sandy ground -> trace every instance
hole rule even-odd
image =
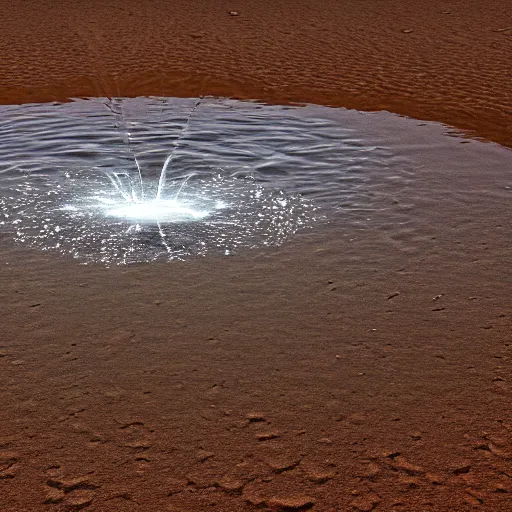
[[[0,242],[2,325],[0,333],[0,511],[13,512],[91,510],[98,511],[314,510],[319,511],[510,511],[512,506],[511,299],[510,212],[505,199],[475,194],[473,202],[424,201],[419,209],[424,237],[413,237],[408,227],[367,230],[351,243],[336,223],[306,234],[280,248],[227,258],[210,258],[171,264],[106,269],[12,247],[5,237]],[[86,95],[182,95],[215,94],[276,101],[310,102],[370,109],[382,109],[445,122],[511,147],[512,112],[510,75],[512,22],[506,1],[361,2],[249,1],[58,2],[13,0],[3,12],[0,39],[0,101],[4,103],[59,100]],[[430,197],[418,184],[417,197]]]

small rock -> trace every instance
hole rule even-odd
[[[143,451],[147,450],[151,448],[151,444],[147,442],[142,440],[137,440],[139,441],[130,442],[125,444],[124,446],[128,447],[138,451]]]
[[[370,512],[374,510],[381,501],[375,496],[361,496],[352,501],[352,507],[357,510],[361,512]]]
[[[331,439],[327,438],[322,438],[317,440],[317,442],[320,444],[331,445],[333,443]]]
[[[412,33],[413,31],[413,29],[403,29],[402,32],[406,34]]]
[[[273,439],[278,438],[280,437],[278,432],[267,432],[263,433],[260,433],[256,435],[256,438],[260,441],[265,441]]]
[[[423,475],[425,472],[421,467],[410,463],[405,460],[399,456],[394,459],[395,464],[393,466],[401,470],[410,475],[414,476]]]
[[[337,475],[334,471],[324,471],[326,472],[318,471],[311,471],[307,473],[308,479],[317,484],[322,484],[332,479]]]
[[[297,497],[279,498],[274,498],[268,501],[268,504],[270,507],[280,509],[284,511],[305,510],[311,508],[315,504],[315,500],[313,498],[306,496],[295,496]]]
[[[58,489],[52,488],[47,491],[46,494],[44,502],[46,504],[54,503],[58,503],[62,501],[64,499],[65,495],[64,491]]]
[[[200,450],[197,455],[198,455],[198,461],[200,462],[204,462],[209,459],[213,457],[215,454],[212,452],[207,451],[203,450]]]
[[[239,16],[240,14],[240,12],[234,11],[230,11],[229,14],[231,16]]]
[[[391,294],[387,297],[387,300],[390,300],[398,296],[399,294],[400,296],[400,292],[397,291]]]
[[[302,459],[300,458],[296,458],[283,456],[281,457],[275,457],[267,458],[266,461],[273,471],[277,473],[281,473],[287,471],[289,471],[297,467],[300,463]]]
[[[217,482],[218,487],[225,491],[229,492],[233,492],[240,491],[244,486],[244,482],[241,481],[228,476],[226,476]]]
[[[454,468],[453,471],[453,472],[455,475],[466,474],[471,470],[471,465],[467,464],[463,465],[460,465]]]
[[[264,414],[257,412],[251,412],[246,415],[246,419],[251,423],[261,422],[265,422],[266,418]]]
[[[66,500],[69,505],[74,508],[84,508],[92,504],[93,500],[93,495],[88,491],[77,491],[71,494],[68,494]]]
[[[445,483],[446,478],[438,474],[432,473],[427,473],[425,476],[428,481],[434,485],[441,485]]]

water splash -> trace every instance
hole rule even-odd
[[[89,169],[84,171],[59,173],[58,178],[29,177],[11,189],[11,195],[0,199],[3,216],[2,225],[10,230],[17,242],[44,250],[70,254],[84,262],[101,262],[108,265],[179,259],[193,255],[232,254],[243,248],[279,245],[300,229],[309,226],[315,219],[316,211],[312,203],[298,195],[288,196],[281,192],[268,190],[249,178],[238,178],[231,173],[218,169],[209,176],[196,176],[189,179],[185,188],[181,182],[169,184],[169,193],[158,200],[139,202],[133,201],[130,185],[124,184],[122,175],[115,178],[99,169]],[[175,200],[179,190],[179,201]]]

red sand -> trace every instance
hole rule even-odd
[[[88,267],[40,253],[0,245],[2,324],[0,339],[0,511],[11,512],[87,510],[98,511],[314,510],[319,511],[508,511],[512,509],[511,300],[510,212],[505,200],[491,205],[477,199],[453,212],[433,202],[419,209],[435,238],[412,239],[406,225],[397,233],[369,229],[352,244],[331,226],[275,250],[237,257],[109,269]],[[506,145],[512,146],[511,23],[508,2],[328,1],[166,1],[13,1],[3,10],[0,37],[0,102],[50,101],[89,95],[220,95],[390,110],[420,118],[442,121]]]

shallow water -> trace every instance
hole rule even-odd
[[[70,254],[84,262],[100,261],[107,264],[142,262],[214,253],[231,254],[250,248],[281,244],[297,233],[325,222],[341,222],[347,236],[370,225],[403,227],[414,220],[413,203],[426,200],[413,191],[418,182],[426,179],[425,162],[442,156],[448,167],[446,177],[448,184],[458,172],[463,179],[468,162],[496,160],[492,181],[501,180],[499,191],[507,190],[510,153],[494,144],[473,143],[461,146],[456,136],[446,137],[447,128],[434,123],[423,123],[386,113],[370,114],[318,106],[285,107],[223,99],[140,98],[110,100],[99,98],[60,104],[44,104],[0,107],[0,203],[3,215],[1,231],[12,234],[14,241],[45,250]],[[162,164],[172,154],[165,180],[161,180],[163,202],[142,211],[130,198],[139,200],[156,197]],[[433,190],[441,184],[437,178],[425,190]]]

